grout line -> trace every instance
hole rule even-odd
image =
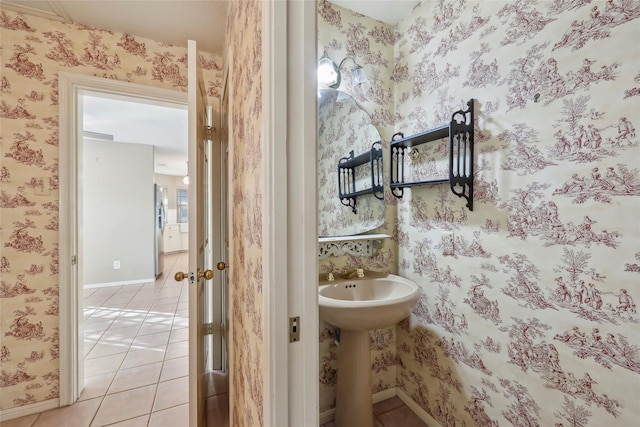
[[[390,408],[384,411],[377,414],[376,417],[377,417],[380,415],[390,412],[407,405],[404,402],[400,401],[400,403],[396,406]],[[388,398],[390,399],[394,398],[392,397],[393,398]],[[395,396],[393,397],[398,397],[396,396]]]
[[[159,374],[158,379],[154,384],[156,388],[155,390],[154,397],[152,401],[149,409],[149,413],[140,415],[129,419],[137,418],[137,417],[146,415],[149,417],[147,423],[149,423],[151,419],[151,415],[154,413],[153,408],[156,400],[158,389],[159,384],[165,381],[161,381],[161,377],[164,366],[166,360],[167,351],[169,343],[170,336],[173,329],[173,320],[171,327],[168,331],[169,333],[169,337],[166,344],[164,344],[165,353],[161,362],[162,366]],[[165,271],[170,272],[174,269],[179,259],[179,255],[174,257],[171,257],[174,261],[170,268],[166,263],[166,258],[165,261],[165,269],[161,277],[161,282],[157,284],[153,282],[154,288],[155,290],[157,285],[157,291],[162,291],[167,286],[171,286],[168,282],[169,274],[165,274]],[[106,397],[109,395],[108,392],[110,388],[113,384],[118,373],[122,370],[122,366],[127,357],[126,354],[120,363],[117,370],[115,372],[113,377],[106,388],[104,395],[95,397],[101,399],[97,409],[92,418],[91,423],[93,423]],[[168,298],[166,297],[158,297],[158,293],[153,293],[153,301],[150,307],[146,310],[145,319],[152,311],[153,303],[161,298]],[[146,284],[146,283],[139,288],[131,298],[128,304],[141,292]],[[133,343],[137,337],[146,335],[140,335],[136,334],[133,339],[126,352],[127,356],[131,350]],[[179,310],[177,308],[182,292],[179,293],[181,294],[176,297],[176,308],[173,314],[173,318],[175,321],[175,311]],[[96,344],[101,340],[104,334],[109,328],[112,323],[112,321],[107,328],[102,333]],[[116,393],[112,393],[111,395],[119,393],[125,392],[136,389],[140,387],[135,387],[130,389],[121,391]],[[127,310],[125,305],[125,308],[120,308],[117,318],[122,312]],[[115,422],[115,424],[129,420],[127,419],[125,420],[119,420]],[[110,298],[123,289],[119,288]],[[107,302],[109,298],[107,298],[103,303],[103,304]],[[146,385],[141,387],[147,387],[152,384]],[[140,324],[140,328],[141,327],[145,320]],[[178,379],[177,378],[173,378],[168,380]],[[83,359],[83,364],[85,360],[87,359]],[[141,330],[139,328],[137,332]],[[166,409],[171,409],[169,408],[163,408]]]

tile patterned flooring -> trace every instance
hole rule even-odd
[[[123,427],[179,427],[188,425],[188,283],[177,283],[173,278],[174,272],[187,269],[187,254],[179,253],[166,255],[164,273],[153,283],[85,289],[84,293],[85,335],[85,388],[78,401],[73,405],[2,422],[2,427],[100,427],[104,426]],[[228,417],[228,400],[226,378],[212,378],[212,385],[217,386],[218,393],[213,390],[208,406],[215,412],[209,414],[210,419],[218,415],[216,426],[225,426],[224,416]]]
[[[374,427],[429,427],[426,423],[419,418],[399,397],[395,396],[375,404],[373,409],[374,413]],[[331,421],[320,426],[321,427],[335,427],[334,421]]]

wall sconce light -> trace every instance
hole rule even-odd
[[[337,89],[341,83],[341,71],[344,64],[349,58],[355,65],[351,71],[351,79],[354,87],[359,87],[363,89],[370,85],[362,66],[357,63],[353,57],[347,55],[337,66],[330,58],[325,50],[323,55],[320,59],[318,65],[318,81],[321,87],[327,87]]]

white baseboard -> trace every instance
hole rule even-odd
[[[59,407],[59,399],[53,399],[36,403],[8,409],[0,410],[0,422],[2,422],[21,417],[29,415],[35,414]]]
[[[428,427],[442,427],[440,423],[437,421],[429,414],[423,409],[408,395],[401,389],[397,387],[397,395],[420,419],[426,423]]]
[[[108,282],[104,283],[90,284],[86,284],[82,287],[85,289],[89,289],[101,287],[123,286],[130,285],[140,284],[151,283],[155,282],[156,278],[149,278],[147,279],[142,279],[131,281]]]
[[[373,404],[375,404],[387,399],[388,399],[397,395],[396,391],[397,387],[392,387],[385,390],[379,392],[372,395]],[[331,421],[335,419],[335,408],[333,408],[321,413],[319,417],[320,425],[324,424]]]
[[[373,404],[375,404],[387,399],[391,398],[397,395],[397,387],[392,387],[374,394],[372,395]]]
[[[319,424],[322,425],[335,419],[335,408],[333,408],[321,413],[319,417]]]

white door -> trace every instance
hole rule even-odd
[[[207,99],[195,41],[188,41],[188,83],[189,175],[190,179],[188,208],[189,228],[189,332],[189,427],[205,426],[206,368],[206,361],[210,359],[210,340],[206,326],[211,314],[211,280],[213,273],[212,269],[211,234],[212,202],[207,153],[211,153],[210,146],[210,133],[207,127]]]
[[[206,170],[206,177],[203,190],[208,201],[205,205],[208,209],[206,218],[207,254],[209,266],[216,264],[217,269],[210,284],[203,290],[205,298],[208,303],[204,305],[207,334],[205,338],[206,359],[205,364],[206,373],[213,370],[226,372],[226,339],[224,335],[226,326],[226,310],[227,280],[226,268],[227,240],[226,192],[227,174],[227,154],[225,132],[221,125],[220,100],[212,97],[209,101],[209,111],[207,115],[208,127],[210,127],[210,138],[205,142]]]
[[[212,198],[210,218],[211,230],[210,234],[212,259],[216,265],[216,269],[211,290],[212,309],[209,322],[212,323],[210,341],[212,349],[211,364],[207,363],[208,369],[227,372],[227,339],[226,332],[228,323],[227,314],[228,279],[226,267],[228,241],[227,210],[227,185],[228,161],[225,98],[223,94],[222,105],[219,99],[210,99],[212,113],[211,118],[214,129],[210,143],[209,168],[209,181],[211,185]]]
[[[219,99],[209,106],[200,67],[196,42],[189,40],[188,45],[188,126],[189,189],[188,200],[189,237],[189,272],[178,272],[175,277],[177,281],[188,279],[189,286],[189,427],[202,427],[207,425],[206,412],[207,387],[211,370],[223,370],[226,359],[226,348],[223,337],[225,326],[226,265],[222,261],[226,255],[226,218],[224,214],[226,203],[226,177],[225,173],[226,145],[221,142],[219,120],[220,112]],[[218,263],[218,272],[213,273],[214,258]]]

